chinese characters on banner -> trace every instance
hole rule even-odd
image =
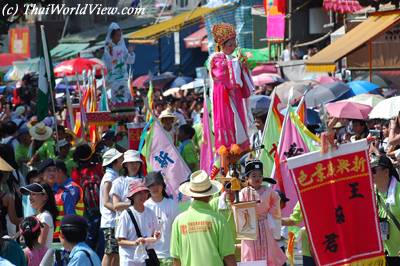
[[[372,181],[367,150],[368,146],[366,139],[357,142],[343,145],[336,151],[325,154],[318,152],[309,153],[288,159],[288,166],[292,175],[304,217],[315,260],[318,265],[383,265],[384,261],[383,245],[381,241]]]

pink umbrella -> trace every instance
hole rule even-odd
[[[334,83],[335,82],[342,81],[339,79],[334,77],[324,76],[318,76],[316,79],[316,81],[322,84]]]
[[[368,105],[351,102],[342,101],[340,102],[328,103],[326,106],[328,112],[331,116],[339,118],[356,119],[363,120],[367,120],[368,116],[372,109],[372,107]]]
[[[255,86],[261,86],[266,84],[270,84],[279,83],[277,84],[284,82],[284,81],[279,75],[275,74],[268,73],[264,73],[256,76],[254,76],[252,78]]]
[[[255,67],[252,71],[252,75],[258,75],[264,73],[277,73],[277,66],[276,68],[275,64],[264,64],[266,65],[262,65]]]

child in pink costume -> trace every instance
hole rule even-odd
[[[231,24],[221,23],[213,26],[212,31],[214,39],[217,45],[215,53],[211,56],[210,63],[210,73],[212,85],[213,116],[215,139],[215,148],[216,150],[223,145],[229,149],[232,144],[239,144],[244,151],[249,147],[249,127],[253,120],[249,111],[247,102],[254,88],[250,74],[245,64],[240,59],[232,55],[237,46],[236,41],[236,33],[234,28]]]
[[[260,160],[253,160],[246,163],[245,169],[247,181],[249,186],[241,190],[239,194],[240,201],[260,201],[256,205],[256,211],[258,223],[257,236],[257,240],[242,240],[241,245],[241,261],[251,261],[266,260],[268,266],[282,266],[286,261],[286,256],[280,248],[278,242],[274,239],[279,239],[280,237],[281,211],[280,213],[280,198],[278,194],[270,188],[268,188],[262,184],[263,180],[262,172],[263,166]],[[264,180],[275,185],[275,180],[268,178],[264,178]]]

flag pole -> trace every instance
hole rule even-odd
[[[55,123],[56,141],[57,142],[59,141],[59,137],[57,125],[57,121],[56,116],[54,99],[53,94],[53,89],[51,79],[50,62],[49,53],[47,45],[47,39],[46,37],[44,25],[41,25],[41,35],[42,41],[43,51],[45,62],[47,76],[49,92],[50,92],[51,101],[53,112],[54,119]],[[56,150],[59,154],[59,149],[57,145],[56,146]]]
[[[74,121],[72,106],[70,93],[69,90],[68,81],[66,77],[65,75],[63,79],[66,86],[66,102],[69,119],[70,126],[72,130],[73,130],[75,126]]]

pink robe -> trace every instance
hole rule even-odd
[[[240,201],[245,201],[258,200],[261,202],[256,204],[256,212],[258,221],[257,240],[241,240],[241,261],[249,261],[266,260],[268,266],[282,266],[286,261],[286,256],[280,248],[278,243],[273,236],[273,230],[270,226],[267,219],[281,219],[280,200],[279,196],[276,192],[269,188],[262,186],[260,189],[256,190],[250,187],[243,188],[239,194]],[[279,232],[280,235],[280,228],[278,228]]]
[[[228,56],[223,53],[214,53],[210,61],[211,76],[213,83],[213,93],[212,97],[213,103],[213,116],[215,140],[215,146],[216,150],[224,144],[228,149],[233,144],[239,144],[243,150],[249,147],[248,119],[249,111],[245,100],[249,98],[254,86],[247,68],[241,65],[237,58]]]

